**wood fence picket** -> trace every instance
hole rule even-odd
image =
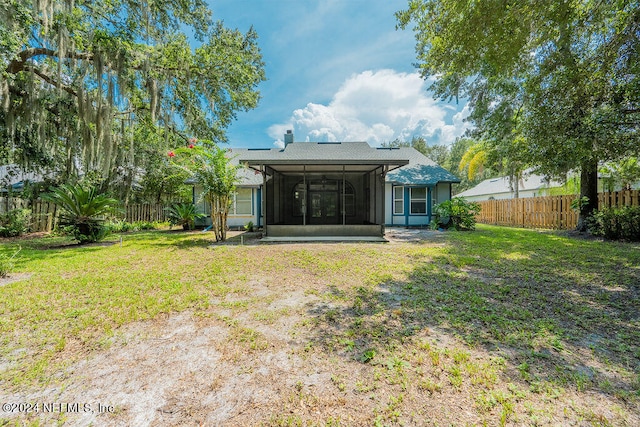
[[[478,202],[482,209],[476,218],[479,223],[530,228],[559,229],[571,229],[577,226],[578,213],[571,206],[572,201],[576,199],[578,195],[563,195],[561,196],[550,196],[514,199],[489,200]],[[640,206],[640,190],[623,190],[625,191],[598,193],[599,208],[609,207]]]
[[[39,200],[32,202],[28,200],[14,197],[0,197],[0,214],[16,209],[27,208],[31,210],[31,217],[30,232],[49,232],[53,230],[57,224],[58,218],[58,212],[55,204]],[[124,207],[120,218],[128,222],[145,221],[167,221],[166,204],[131,204]]]

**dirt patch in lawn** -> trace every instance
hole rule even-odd
[[[32,273],[10,273],[3,277],[0,277],[0,287],[7,285],[11,283],[23,280],[28,280],[32,275]]]

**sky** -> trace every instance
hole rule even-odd
[[[261,100],[258,107],[248,112],[241,112],[227,131],[231,148],[266,148],[283,145],[283,134],[289,129],[293,130],[296,141],[367,141],[372,147],[397,139],[410,141],[413,136],[423,136],[429,144],[450,144],[470,126],[464,120],[468,113],[467,104],[434,100],[427,83],[421,78],[413,65],[416,61],[414,33],[410,30],[396,30],[395,12],[407,7],[407,0],[209,0],[214,19],[224,21],[225,26],[246,32],[252,25],[258,34],[258,43],[262,51],[267,81],[260,83]]]

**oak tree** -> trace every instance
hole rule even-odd
[[[431,88],[437,96],[447,99],[468,97],[472,111],[470,118],[476,125],[481,136],[509,154],[509,158],[527,163],[546,175],[560,177],[572,170],[579,170],[581,178],[581,196],[589,201],[581,207],[578,229],[585,229],[585,220],[597,206],[597,172],[599,163],[622,159],[640,152],[640,1],[623,1],[565,0],[550,2],[531,0],[486,0],[475,2],[456,0],[410,0],[408,8],[396,14],[400,28],[412,27],[415,32],[417,55],[422,76],[436,78]]]
[[[135,176],[150,168],[148,162],[180,143],[186,144],[191,134],[216,142],[226,141],[225,131],[238,112],[256,107],[259,99],[258,84],[264,80],[264,66],[254,29],[242,33],[213,20],[205,0],[113,0],[98,2],[86,0],[2,0],[0,11],[0,155],[2,161],[41,168],[47,166],[62,174],[63,180],[78,174],[95,174],[97,180],[108,182],[126,181],[130,186]]]

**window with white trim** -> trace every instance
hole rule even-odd
[[[393,213],[397,215],[404,215],[404,187],[400,187],[396,186],[397,187],[393,187]]]
[[[252,215],[252,188],[237,188],[234,194],[232,204],[230,209],[229,214],[234,215]]]
[[[424,187],[420,188],[410,188],[410,214],[426,214],[427,210],[427,189]]]

